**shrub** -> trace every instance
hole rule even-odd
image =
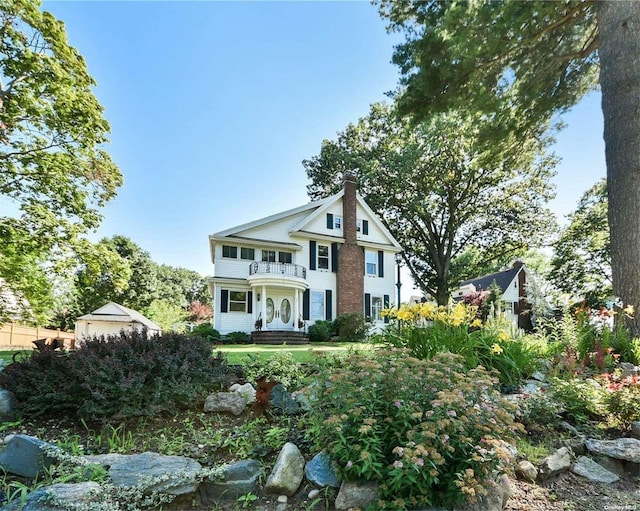
[[[370,328],[370,323],[366,322],[363,314],[357,313],[347,313],[337,317],[335,321],[335,329],[339,338],[342,340],[351,342],[365,340]]]
[[[310,342],[325,342],[329,340],[331,336],[332,325],[331,322],[318,320],[313,324],[309,326],[309,330],[308,332]]]
[[[106,338],[94,338],[83,343],[75,352],[63,353],[50,351],[34,352],[27,360],[9,365],[0,375],[0,386],[14,393],[18,410],[23,416],[63,416],[75,419],[93,420],[118,419],[135,416],[148,415],[187,407],[204,400],[209,392],[227,383],[229,373],[225,359],[212,357],[209,343],[201,339],[171,333],[160,336],[148,337],[146,332],[134,332]]]
[[[226,343],[233,344],[241,344],[248,343],[250,338],[246,332],[240,331],[235,331],[226,335]]]
[[[262,359],[255,355],[251,354],[247,356],[243,364],[243,368],[246,379],[254,385],[260,378],[264,378],[268,381],[274,381],[279,383],[289,390],[298,387],[302,382],[305,376],[305,372],[301,364],[295,362],[292,352],[282,351],[278,351],[272,355],[267,359]]]
[[[585,380],[582,378],[572,378],[566,380],[555,378],[551,379],[551,386],[548,391],[551,395],[562,406],[562,415],[571,422],[575,424],[586,424],[592,419],[601,419],[603,416],[603,410],[601,401],[602,389],[596,380]]]
[[[630,430],[632,422],[640,420],[640,379],[636,376],[630,376],[622,378],[618,373],[601,375],[604,385],[604,390],[603,403],[613,425],[624,430]]]
[[[425,303],[388,311],[388,314],[403,321],[402,330],[398,333],[391,329],[384,334],[384,340],[395,348],[407,348],[412,356],[426,360],[434,357],[437,353],[448,352],[461,355],[464,359],[466,367],[470,369],[479,365],[499,371],[500,382],[506,387],[516,387],[523,377],[533,372],[539,353],[536,344],[530,344],[524,339],[514,339],[507,326],[497,317],[486,323],[476,317],[476,308],[462,303],[449,307],[439,307],[430,303]]]
[[[216,342],[220,340],[221,336],[219,331],[213,328],[211,324],[207,322],[198,325],[193,328],[191,332],[187,334],[190,337],[200,337],[210,342]]]
[[[341,366],[317,375],[316,388],[320,395],[311,412],[310,433],[318,448],[326,449],[344,480],[367,480],[380,482],[379,498],[375,509],[402,509],[426,506],[451,506],[474,500],[483,493],[483,484],[492,478],[508,459],[508,453],[502,440],[510,440],[521,427],[513,422],[513,406],[502,397],[494,385],[498,382],[481,367],[465,371],[462,357],[450,354],[437,354],[429,362],[411,357],[403,350],[374,352],[369,355],[355,354],[344,360]]]

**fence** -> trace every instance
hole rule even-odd
[[[63,341],[65,348],[75,349],[75,336],[73,332],[68,332],[37,327],[29,327],[15,324],[14,322],[4,324],[0,326],[0,348],[5,349],[29,349],[34,347],[33,341],[44,338],[51,339],[56,338]]]

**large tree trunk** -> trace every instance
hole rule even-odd
[[[599,2],[597,14],[599,34],[600,81],[602,92],[602,108],[604,116],[604,136],[606,155],[609,205],[608,211],[611,237],[611,260],[614,293],[627,305],[633,305],[636,310],[635,318],[630,323],[633,335],[640,336],[640,1],[633,0]]]

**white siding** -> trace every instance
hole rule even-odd
[[[289,235],[290,229],[298,223],[305,217],[309,215],[308,211],[282,219],[274,222],[237,233],[237,236],[273,241],[286,242],[291,242]]]
[[[254,329],[253,318],[252,314],[243,312],[231,311],[233,312],[221,312],[221,290],[226,289],[232,291],[241,291],[248,292],[250,288],[237,285],[217,284],[216,283],[214,290],[214,328],[224,335],[236,331],[242,331],[250,334]]]
[[[357,220],[368,220],[368,234],[365,235],[361,232],[357,233],[357,238],[360,240],[375,243],[389,245],[389,241],[381,229],[377,227],[372,217],[358,204],[357,211]]]
[[[514,327],[518,327],[518,319],[517,315],[513,314],[513,307],[511,304],[515,302],[516,304],[519,300],[519,295],[520,291],[518,281],[518,275],[516,275],[505,291],[502,296],[502,301],[507,303],[505,307],[505,318],[513,323]]]
[[[94,320],[90,321],[84,320],[78,320],[76,327],[76,334],[78,339],[87,338],[91,338],[95,336],[106,336],[104,337],[119,335],[122,330],[127,331],[138,330],[142,330],[142,325],[138,323],[130,323],[103,321]],[[149,335],[153,335],[160,332],[154,331],[148,331]]]

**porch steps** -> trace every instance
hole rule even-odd
[[[304,332],[269,330],[264,331],[252,331],[252,343],[259,344],[282,345],[280,344],[294,345],[309,344],[309,338]]]

